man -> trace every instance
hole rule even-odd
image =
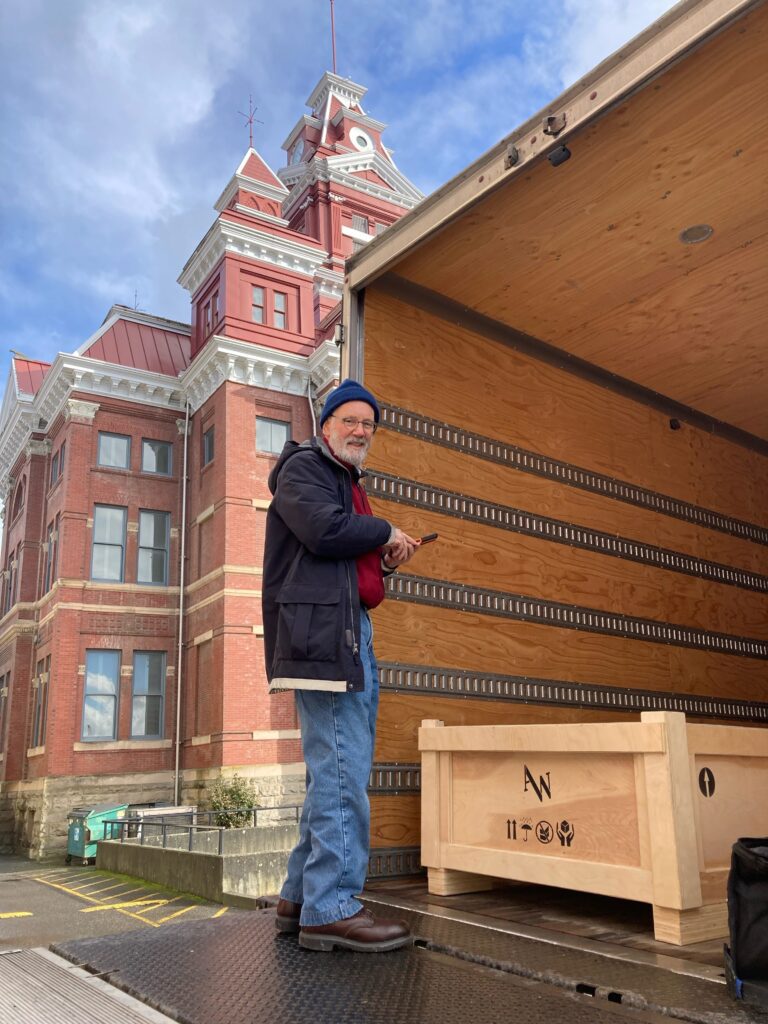
[[[299,841],[291,855],[277,911],[277,927],[284,931],[299,931],[299,944],[313,950],[349,949],[376,953],[400,947],[412,940],[404,922],[376,919],[358,900],[367,873],[370,816],[367,789],[373,754],[378,697],[378,682],[369,611],[384,599],[383,575],[409,560],[420,542],[373,514],[359,479],[381,414],[375,397],[360,384],[348,378],[327,396],[320,419],[322,437],[299,444],[288,441],[268,481],[274,497],[267,515],[263,586],[263,614],[266,662],[271,691],[294,689],[307,771],[307,791],[301,819]]]

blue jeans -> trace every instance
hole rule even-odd
[[[300,923],[304,925],[324,925],[353,916],[363,907],[355,895],[362,892],[367,872],[369,849],[370,810],[367,789],[373,757],[379,688],[377,667],[372,645],[372,630],[368,613],[362,610],[360,622],[361,655],[365,676],[365,689],[359,692],[295,691],[306,769],[307,790],[300,822],[299,841],[289,857],[286,880],[280,894],[282,898],[302,904]]]

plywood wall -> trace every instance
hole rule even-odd
[[[401,573],[497,593],[523,595],[547,605],[571,606],[689,629],[684,643],[669,638],[661,642],[553,622],[534,621],[442,604],[390,598],[374,614],[377,657],[386,666],[408,665],[506,677],[523,677],[669,695],[686,694],[741,701],[768,701],[768,533],[751,537],[739,524],[768,528],[768,458],[687,425],[673,431],[665,414],[375,291],[366,294],[364,379],[383,403],[642,488],[727,517],[717,529],[556,480],[384,427],[376,436],[368,467],[374,472],[368,488],[375,511],[414,535],[438,531],[439,541],[423,549]],[[526,703],[384,689],[382,693],[376,762],[418,761],[416,729],[423,718],[460,724],[613,720],[629,714],[604,707],[594,710],[531,700]],[[439,504],[403,503],[377,492],[377,474],[477,500],[481,504],[519,510],[688,556],[687,572],[507,529],[491,522],[447,514]],[[414,837],[415,799],[380,796],[373,800],[373,845],[407,845]],[[737,586],[690,569],[690,558],[741,571]],[[747,654],[726,649],[730,636],[760,644]]]

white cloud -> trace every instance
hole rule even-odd
[[[369,60],[371,94],[389,93],[390,138],[407,140],[399,145],[398,160],[404,172],[415,177],[420,186],[429,192],[453,176],[672,6],[669,0],[539,0],[533,17],[529,4],[495,0],[479,5],[433,0],[414,9],[401,2],[393,12],[397,22],[410,17],[404,48],[394,59],[394,72],[409,75],[398,95],[408,94],[408,100],[398,107],[382,61],[391,56],[384,42],[381,59]]]
[[[74,202],[80,220],[111,214],[147,222],[177,208],[186,180],[168,158],[171,145],[183,139],[212,112],[218,85],[244,55],[234,19],[201,3],[189,2],[180,18],[181,4],[115,3],[92,0],[71,3],[68,22],[60,11],[52,32],[39,33],[50,5],[33,0],[29,7],[40,16],[31,22],[28,9],[17,29],[24,54],[23,69],[11,54],[11,76],[22,74],[35,99],[26,108],[10,141],[16,201],[46,213],[60,212],[62,202]],[[42,180],[49,188],[29,188]]]
[[[40,348],[74,348],[94,330],[113,301],[131,305],[136,290],[141,309],[186,319],[189,299],[175,282],[180,270],[213,219],[212,203],[244,154],[248,134],[237,111],[246,109],[250,91],[264,125],[256,125],[256,146],[275,167],[283,161],[279,145],[304,111],[304,100],[330,62],[328,0],[220,0],[215,6],[201,0],[21,0],[6,6],[0,47],[4,144],[0,154],[0,210],[5,222],[0,288],[4,304],[3,340]],[[402,170],[427,192],[444,182],[668,7],[663,0],[490,0],[474,4],[467,0],[395,0],[376,5],[367,0],[336,0],[339,71],[369,87],[366,109],[392,125],[386,137]]]

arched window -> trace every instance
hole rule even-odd
[[[23,478],[16,490],[13,503],[11,520],[14,520],[21,511],[22,510],[24,503],[26,478]]]

